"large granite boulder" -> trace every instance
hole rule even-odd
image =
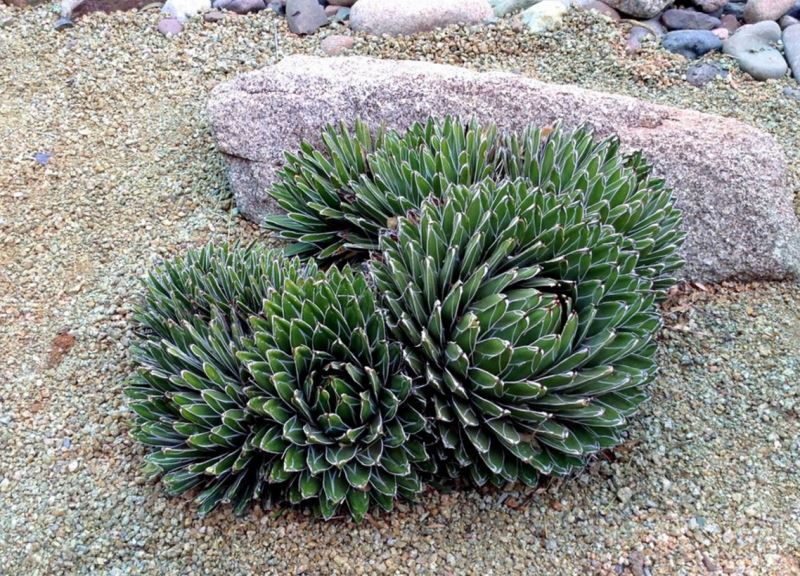
[[[684,249],[686,278],[710,281],[728,279],[783,278],[797,275],[800,268],[800,228],[795,213],[784,151],[771,136],[739,121],[646,103],[632,98],[595,92],[569,86],[551,85],[507,73],[479,73],[449,66],[412,61],[377,60],[361,57],[321,58],[294,55],[276,65],[240,76],[213,89],[208,108],[217,143],[229,164],[232,187],[240,210],[254,221],[277,209],[265,194],[283,161],[283,151],[297,149],[302,139],[318,142],[321,129],[328,123],[360,117],[370,124],[401,128],[432,115],[458,114],[496,123],[504,129],[517,129],[529,123],[549,125],[560,119],[569,127],[588,122],[599,135],[618,134],[626,150],[640,149],[675,190],[678,203],[683,210],[688,237]]]

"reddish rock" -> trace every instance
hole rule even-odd
[[[664,25],[670,30],[711,30],[720,26],[721,23],[719,19],[704,13],[688,9],[669,9],[662,14],[661,19]]]
[[[779,24],[782,29],[785,29],[793,25],[800,23],[800,19],[790,15],[791,14],[786,14],[780,19]]]
[[[224,19],[225,15],[223,11],[217,10],[211,10],[211,11],[204,13],[203,16],[204,21],[213,23],[218,22]]]
[[[721,25],[728,30],[729,34],[733,34],[739,27],[739,22],[735,15],[731,14],[724,14],[721,19]]]
[[[370,125],[401,129],[430,116],[453,114],[497,123],[501,129],[518,129],[528,124],[548,126],[561,119],[567,128],[588,122],[599,136],[617,133],[625,150],[640,150],[673,189],[688,232],[683,254],[687,262],[683,278],[710,281],[729,279],[781,278],[797,275],[800,268],[800,229],[795,212],[786,156],[780,144],[768,134],[737,120],[652,104],[629,97],[591,91],[577,87],[547,84],[517,75],[500,73],[480,73],[455,67],[422,62],[381,60],[361,57],[328,58],[292,56],[275,65],[245,74],[214,88],[207,108],[218,146],[229,164],[232,188],[241,213],[258,220],[276,207],[265,195],[282,163],[285,150],[296,150],[304,139],[318,145],[323,126],[340,120],[350,124],[358,117]]]
[[[176,18],[166,18],[159,21],[157,28],[159,32],[167,38],[171,38],[179,35],[182,30],[182,23]]]
[[[598,0],[592,0],[582,5],[582,9],[593,11],[601,14],[609,18],[614,21],[619,21],[621,18],[619,12],[607,4]]]
[[[56,335],[51,344],[51,347],[47,362],[47,368],[54,368],[58,366],[75,345],[76,341],[76,337],[68,332],[61,332]]]
[[[354,43],[354,38],[342,35],[332,35],[334,36],[329,36],[322,40],[320,44],[321,48],[327,55],[336,56],[352,48]]]
[[[750,24],[758,22],[771,20],[776,21],[791,10],[793,8],[795,0],[748,0],[744,12],[744,21]]]

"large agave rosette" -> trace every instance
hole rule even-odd
[[[374,297],[362,273],[333,268],[315,277],[286,282],[280,290],[271,290],[264,303],[263,314],[252,321],[253,337],[238,357],[246,363],[252,382],[245,390],[248,410],[257,416],[251,445],[273,457],[265,476],[269,483],[285,485],[290,503],[308,501],[317,505],[324,518],[330,518],[345,503],[356,520],[362,518],[372,502],[390,511],[397,496],[412,498],[422,489],[417,466],[427,466],[429,458],[421,438],[425,427],[424,404],[415,386],[418,380],[404,372],[400,345],[386,339],[384,316],[376,309]]]
[[[454,478],[466,470],[477,484],[519,480],[532,485],[540,474],[565,474],[583,463],[586,456],[617,443],[628,419],[646,396],[644,388],[655,372],[653,337],[660,325],[652,279],[637,273],[638,254],[614,227],[604,222],[599,211],[588,211],[582,194],[564,194],[534,186],[528,179],[500,184],[484,183],[476,188],[452,187],[442,198],[425,200],[419,212],[400,219],[397,230],[385,235],[373,264],[375,282],[391,315],[392,334],[404,343],[410,372],[426,380],[429,409],[439,439],[436,459],[441,469]]]

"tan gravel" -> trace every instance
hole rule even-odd
[[[356,525],[342,519],[325,524],[293,511],[258,512],[237,520],[226,509],[199,521],[189,498],[168,498],[141,477],[142,452],[127,436],[128,417],[120,388],[129,369],[130,311],[138,295],[137,277],[159,259],[213,239],[255,238],[259,232],[227,210],[224,169],[214,150],[203,111],[208,89],[233,74],[267,64],[286,53],[317,51],[320,38],[292,39],[281,24],[264,13],[214,24],[191,21],[180,38],[167,41],[156,33],[157,13],[91,16],[66,33],[51,30],[55,15],[46,7],[24,12],[0,8],[0,444],[0,574],[493,574],[800,574],[800,477],[800,286],[766,285],[692,293],[671,306],[661,349],[663,372],[654,387],[654,398],[632,429],[629,442],[573,480],[534,491],[515,489],[426,494],[419,503]],[[430,34],[407,40],[356,40],[355,52],[466,63],[477,68],[501,68],[730,114],[770,130],[800,166],[800,105],[780,92],[790,81],[756,85],[735,74],[733,82],[698,91],[678,81],[686,63],[653,48],[632,61],[623,55],[620,31],[583,15],[570,21],[575,30],[536,39],[516,33],[508,23],[489,29]],[[53,154],[44,166],[33,158],[38,152]]]

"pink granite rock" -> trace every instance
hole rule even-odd
[[[596,12],[609,18],[614,21],[619,21],[621,18],[619,12],[607,4],[598,0],[591,0],[581,5],[582,9]]]
[[[393,35],[411,34],[456,24],[475,24],[492,17],[495,13],[487,0],[359,0],[352,7],[350,15],[350,24],[352,29],[376,35],[388,34]]]
[[[730,35],[730,33],[728,29],[723,27],[712,29],[712,33],[716,36],[721,40],[724,41],[728,39]]]
[[[503,129],[518,129],[530,123],[547,126],[560,119],[569,127],[588,122],[599,135],[618,134],[625,149],[640,149],[674,189],[679,206],[683,209],[688,236],[684,249],[686,278],[713,281],[728,279],[782,278],[796,275],[800,266],[800,234],[784,151],[771,136],[739,121],[651,104],[628,97],[595,92],[575,87],[545,84],[522,76],[502,73],[479,73],[459,68],[422,62],[379,60],[361,57],[321,58],[294,55],[275,65],[240,76],[213,89],[208,108],[217,143],[229,165],[232,186],[240,211],[257,221],[276,207],[265,195],[282,163],[284,150],[296,150],[303,139],[319,143],[320,132],[326,124],[342,120],[351,124],[358,116],[372,126],[382,124],[401,129],[430,115],[458,114],[496,123]]]
[[[728,29],[729,35],[734,33],[739,27],[738,21],[735,15],[731,14],[726,14],[722,16],[721,21],[722,27]]]
[[[354,44],[354,38],[349,36],[341,35],[331,35],[322,40],[320,44],[321,49],[327,54],[333,56],[337,56],[352,48]]]
[[[157,30],[163,35],[168,38],[172,38],[178,36],[182,30],[183,26],[181,22],[176,18],[167,18],[160,20],[157,26]]]
[[[673,0],[607,0],[604,2],[622,13],[640,19],[647,19],[654,18],[661,14],[665,9],[673,3]]]
[[[744,12],[744,20],[748,23],[754,23],[767,20],[779,20],[782,16],[790,11],[794,5],[795,0],[748,0]]]

